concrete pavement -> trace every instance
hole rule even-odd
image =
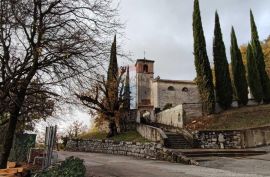
[[[254,159],[241,159],[223,158],[209,159],[210,161],[201,162],[203,166],[195,166],[172,163],[160,161],[139,159],[133,158],[135,157],[120,156],[108,154],[86,153],[80,152],[69,152],[63,151],[59,153],[59,159],[64,159],[70,156],[75,156],[84,159],[87,170],[87,176],[90,177],[263,177],[267,176],[270,177],[270,161],[267,160],[270,159],[270,155],[266,156],[259,156],[264,160]],[[257,157],[256,155],[251,158]]]

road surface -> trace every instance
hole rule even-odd
[[[59,154],[59,159],[62,160],[70,156],[75,156],[84,159],[87,170],[87,177],[263,177],[267,176],[270,177],[270,156],[269,154],[256,158],[254,158],[258,156],[249,157],[254,159],[216,158],[206,162],[202,162],[202,166],[195,166],[172,163],[161,161],[138,159],[131,157],[106,154],[76,152],[60,151]]]

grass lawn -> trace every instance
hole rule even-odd
[[[106,132],[90,132],[85,134],[80,137],[83,139],[109,139],[117,141],[126,141],[143,142],[149,142],[148,140],[144,138],[136,131],[129,131],[122,133],[110,138],[106,138],[107,134]]]
[[[186,125],[187,128],[191,130],[235,130],[251,128],[259,127],[264,126],[270,126],[270,105],[262,105],[258,106],[254,106],[239,108],[232,109],[221,113],[201,118],[196,119]]]

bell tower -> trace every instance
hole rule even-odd
[[[154,107],[153,106],[151,98],[152,93],[151,92],[151,84],[153,79],[154,73],[154,61],[152,60],[142,59],[138,59],[135,64],[136,70],[136,93],[137,91],[136,98],[136,105],[138,113],[137,114],[137,122],[140,122],[141,118],[146,116],[147,115],[150,120],[152,120],[154,115],[153,112]]]

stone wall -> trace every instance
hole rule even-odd
[[[174,127],[182,128],[183,126],[183,109],[182,105],[179,105],[177,106],[167,110],[165,110],[157,114],[156,115],[156,123],[162,124]]]
[[[210,149],[239,149],[243,146],[242,145],[241,131],[200,131],[196,133],[195,136],[198,141],[198,142],[197,146],[201,148]]]
[[[183,128],[186,122],[187,122],[193,119],[191,118],[201,117],[202,115],[202,105],[199,103],[188,103],[190,104],[185,103],[172,108],[167,110],[165,110],[157,114],[156,113],[156,118],[155,122],[157,123],[166,125],[179,128]]]
[[[243,143],[243,148],[252,147],[254,147],[266,145],[270,145],[270,126],[266,126],[264,127],[255,128],[244,130],[242,131],[242,135],[244,140]]]
[[[159,128],[148,125],[142,124],[138,124],[137,127],[137,132],[143,137],[151,141],[157,142],[161,142],[159,143],[164,144],[165,139],[167,139],[167,137],[165,133]]]
[[[194,134],[196,140],[197,138],[197,143],[198,147],[205,148],[210,148],[219,149],[223,147],[223,148],[232,149],[249,148],[267,145],[270,145],[270,126],[265,126],[267,127],[261,127],[249,129],[241,130],[236,130],[214,131],[199,131]]]
[[[104,153],[120,155],[133,156],[141,158],[152,159],[163,160],[173,162],[189,164],[194,165],[198,165],[198,163],[186,157],[179,152],[175,152],[171,150],[164,148],[161,144],[157,143],[146,143],[132,142],[128,142],[108,140],[69,140],[66,147],[66,150],[72,151],[87,152]]]
[[[184,103],[195,103],[200,102],[200,98],[198,90],[196,84],[192,82],[188,81],[175,81],[171,80],[155,79],[157,80],[153,80],[152,85],[152,105],[153,103],[155,108],[159,108],[162,110],[166,104],[172,104],[173,107]]]
[[[201,117],[202,115],[202,104],[200,103],[185,103],[182,105],[184,112],[184,120],[182,121],[186,122],[190,119],[198,117]]]

